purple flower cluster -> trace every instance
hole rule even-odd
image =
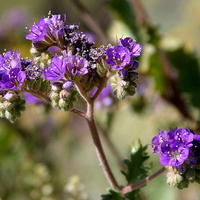
[[[48,17],[39,19],[38,24],[33,24],[30,28],[30,33],[27,34],[26,37],[27,40],[32,40],[33,47],[35,47],[37,51],[39,51],[48,50],[49,48],[56,47],[62,50],[69,48],[72,48],[75,52],[73,53],[79,52],[81,53],[83,57],[87,57],[89,50],[89,48],[95,43],[89,41],[86,35],[82,33],[78,33],[74,31],[80,27],[77,25],[67,25],[66,23],[66,19],[62,20],[60,15],[54,15],[50,13],[49,13]]]
[[[61,20],[61,15],[54,15],[48,14],[50,15],[46,18],[43,18],[39,19],[38,24],[33,24],[30,29],[30,33],[26,35],[26,39],[28,40],[32,40],[34,46],[39,48],[40,46],[43,47],[43,45],[47,48],[52,45],[55,41],[60,39],[61,40],[63,35],[61,34],[63,29],[64,29],[64,22],[65,21]]]
[[[28,59],[22,59],[20,53],[17,53],[17,49],[16,51],[8,51],[2,55],[0,53],[0,91],[15,90],[17,90],[21,88],[23,83],[26,79],[29,80],[33,80],[37,77],[40,77],[43,73],[41,68],[38,66],[34,65],[32,61]]]
[[[185,167],[183,166],[192,166],[196,165],[199,161],[198,160],[200,157],[197,152],[197,149],[200,149],[200,135],[195,135],[193,131],[191,129],[175,128],[176,129],[172,129],[168,132],[165,130],[160,131],[158,136],[155,136],[152,140],[152,144],[153,152],[157,154],[161,154],[159,160],[162,165],[178,167],[180,169]]]
[[[71,79],[77,75],[84,75],[88,73],[88,65],[89,65],[87,60],[83,58],[77,57],[76,55],[72,55],[70,51],[68,54],[69,55],[61,56],[56,56],[52,58],[52,60],[51,65],[45,68],[44,70],[44,74],[47,80],[49,80],[52,82],[54,82],[60,80],[65,80],[66,77]]]
[[[26,77],[26,75],[24,71],[22,71],[21,58],[21,54],[16,51],[9,51],[4,54],[4,56],[0,54],[0,90],[7,90],[9,89],[16,90],[20,89]]]
[[[139,56],[142,49],[141,45],[134,42],[132,38],[128,37],[124,39],[121,38],[120,41],[120,45],[108,49],[106,53],[107,53],[108,58],[106,60],[107,63],[112,67],[118,70],[122,70],[126,67],[132,65],[132,61],[133,62],[131,59]]]

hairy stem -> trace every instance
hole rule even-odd
[[[121,190],[121,193],[124,194],[128,193],[134,190],[143,186],[155,178],[161,174],[166,171],[167,167],[168,166],[166,166],[162,168],[158,171],[152,175],[148,177],[147,177],[144,179],[140,181],[139,182],[132,185],[126,187]]]
[[[107,144],[107,145],[111,152],[114,156],[115,157],[117,162],[122,169],[126,166],[124,164],[123,161],[122,156],[121,156],[119,151],[118,151],[116,147],[111,140],[108,134],[106,129],[103,129],[103,127],[101,127],[101,125],[97,123],[98,127],[100,131],[100,133],[103,138]]]
[[[112,188],[116,187],[114,188],[120,189],[120,188],[111,170],[106,158],[105,154],[103,150],[99,136],[99,134],[95,123],[93,113],[94,103],[92,100],[91,102],[87,102],[87,113],[86,117],[91,133],[96,150],[100,163],[107,178]]]
[[[84,113],[84,112],[77,109],[73,109],[69,112],[71,112],[81,117],[86,118],[86,113]]]
[[[23,92],[27,92],[38,98],[42,99],[49,103],[51,103],[51,99],[46,95],[40,92],[38,92],[34,90],[23,88]]]

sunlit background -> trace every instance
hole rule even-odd
[[[0,119],[0,200],[99,200],[101,195],[106,193],[109,185],[99,164],[89,130],[85,121],[69,112],[65,113],[42,103],[28,104],[26,110],[18,121],[13,124],[4,119]],[[151,138],[158,134],[159,130],[171,127],[193,127],[193,122],[185,119],[175,106],[165,100],[155,88],[155,78],[152,74],[148,74],[149,69],[154,66],[149,65],[148,57],[154,52],[154,48],[149,43],[143,43],[145,52],[142,56],[140,73],[146,76],[142,76],[138,83],[141,90],[133,97],[128,98],[110,107],[96,108],[96,119],[101,127],[105,127],[110,108],[113,115],[113,120],[108,129],[109,137],[122,158],[128,158],[131,145],[136,138],[140,138],[142,143],[149,145],[148,152],[151,157],[149,162],[153,162],[152,173],[162,167],[158,161],[158,155],[153,155],[150,146]],[[101,40],[84,20],[83,14],[72,0],[22,0],[18,1],[12,0],[0,0],[0,54],[7,50],[20,50],[23,57],[31,57],[30,52],[31,42],[24,39],[29,27],[40,18],[47,15],[50,9],[53,14],[66,14],[68,24],[79,24],[81,31],[85,31],[100,44]],[[146,12],[150,23],[158,28],[159,32],[162,37],[160,45],[165,49],[175,49],[183,45],[187,52],[195,52],[200,56],[200,0],[194,0],[142,0],[141,2]],[[105,34],[107,42],[115,44],[120,37],[131,36],[135,39],[135,34],[109,2],[109,0],[80,0],[88,10]],[[200,200],[200,186],[192,183],[189,188],[180,191],[167,185],[165,175],[163,174],[141,190],[145,200]],[[113,155],[103,136],[102,141],[110,164],[118,181],[123,185],[125,181],[120,172],[121,168],[116,159],[117,155]],[[191,106],[191,112],[197,119],[199,114],[199,108]]]

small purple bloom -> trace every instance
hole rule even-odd
[[[155,154],[161,154],[159,160],[161,164],[165,165],[169,165],[173,166],[178,167],[177,170],[181,172],[182,170],[180,169],[187,167],[194,167],[195,165],[200,163],[200,144],[199,139],[200,139],[199,135],[195,135],[195,133],[190,129],[177,128],[173,129],[170,129],[169,133],[165,130],[160,131],[159,136],[155,136],[152,140],[152,146]]]
[[[24,80],[25,80],[26,76],[25,72],[21,71],[21,69],[19,68],[14,68],[10,70],[8,74],[4,74],[2,78],[2,82],[4,83],[5,88],[10,89],[16,90],[20,89],[22,85]]]
[[[20,89],[23,83],[26,78],[26,75],[22,68],[21,58],[21,54],[16,51],[9,51],[5,53],[4,56],[0,55],[0,88],[1,90],[5,90],[9,89],[16,90]]]
[[[136,57],[140,56],[140,51],[141,53],[142,48],[140,44],[135,44],[135,43],[132,38],[128,37],[124,39],[120,38],[120,43],[122,46],[127,48],[130,52],[131,59],[132,57]]]
[[[30,29],[30,33],[26,35],[26,39],[29,40],[31,40],[35,42],[40,41],[44,41],[48,42],[45,40],[45,36],[48,37],[47,28],[47,24],[46,24],[44,19],[42,17],[40,20],[39,18],[38,24],[33,24]]]
[[[186,159],[188,158],[189,154],[189,148],[185,147],[180,141],[175,140],[171,142],[163,142],[161,146],[162,153],[159,159],[160,163],[163,165],[179,166],[179,165],[183,164]]]
[[[122,70],[124,67],[130,63],[130,58],[131,60],[130,54],[128,49],[122,46],[116,46],[113,48],[107,49],[106,53],[108,57],[106,60],[107,63],[112,67],[118,70]]]
[[[35,47],[38,47],[42,45],[48,45],[43,47],[45,47],[45,48],[52,45],[54,42],[55,41],[60,39],[60,36],[63,37],[64,23],[61,19],[61,15],[52,15],[50,14],[47,18],[43,18],[39,19],[38,24],[33,24],[30,29],[30,33],[26,35],[26,39],[28,40],[32,40]]]
[[[74,55],[72,57],[70,56],[66,58],[67,65],[67,69],[72,75],[73,76],[80,75],[84,75],[88,73],[88,66],[89,64],[87,60],[83,58],[82,59]]]
[[[58,80],[63,79],[66,71],[66,59],[61,56],[57,57],[53,57],[52,60],[51,65],[45,68],[44,70],[44,74],[47,80],[54,81]]]
[[[177,129],[174,133],[174,139],[179,140],[185,145],[188,147],[190,147],[194,145],[191,143],[194,139],[194,135],[193,133],[189,133],[186,129],[180,128],[181,129]]]

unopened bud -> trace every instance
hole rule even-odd
[[[8,101],[4,101],[3,106],[5,110],[10,110],[14,107],[14,103]]]
[[[12,101],[16,99],[17,99],[18,95],[13,91],[8,91],[4,96],[4,98],[8,101]]]
[[[50,95],[48,96],[53,100],[59,100],[60,97],[58,92],[54,91],[51,91]]]
[[[169,171],[166,176],[167,178],[167,184],[174,187],[177,186],[178,186],[178,185],[183,179],[183,178],[180,174],[175,172],[176,171],[171,170],[173,171]]]

